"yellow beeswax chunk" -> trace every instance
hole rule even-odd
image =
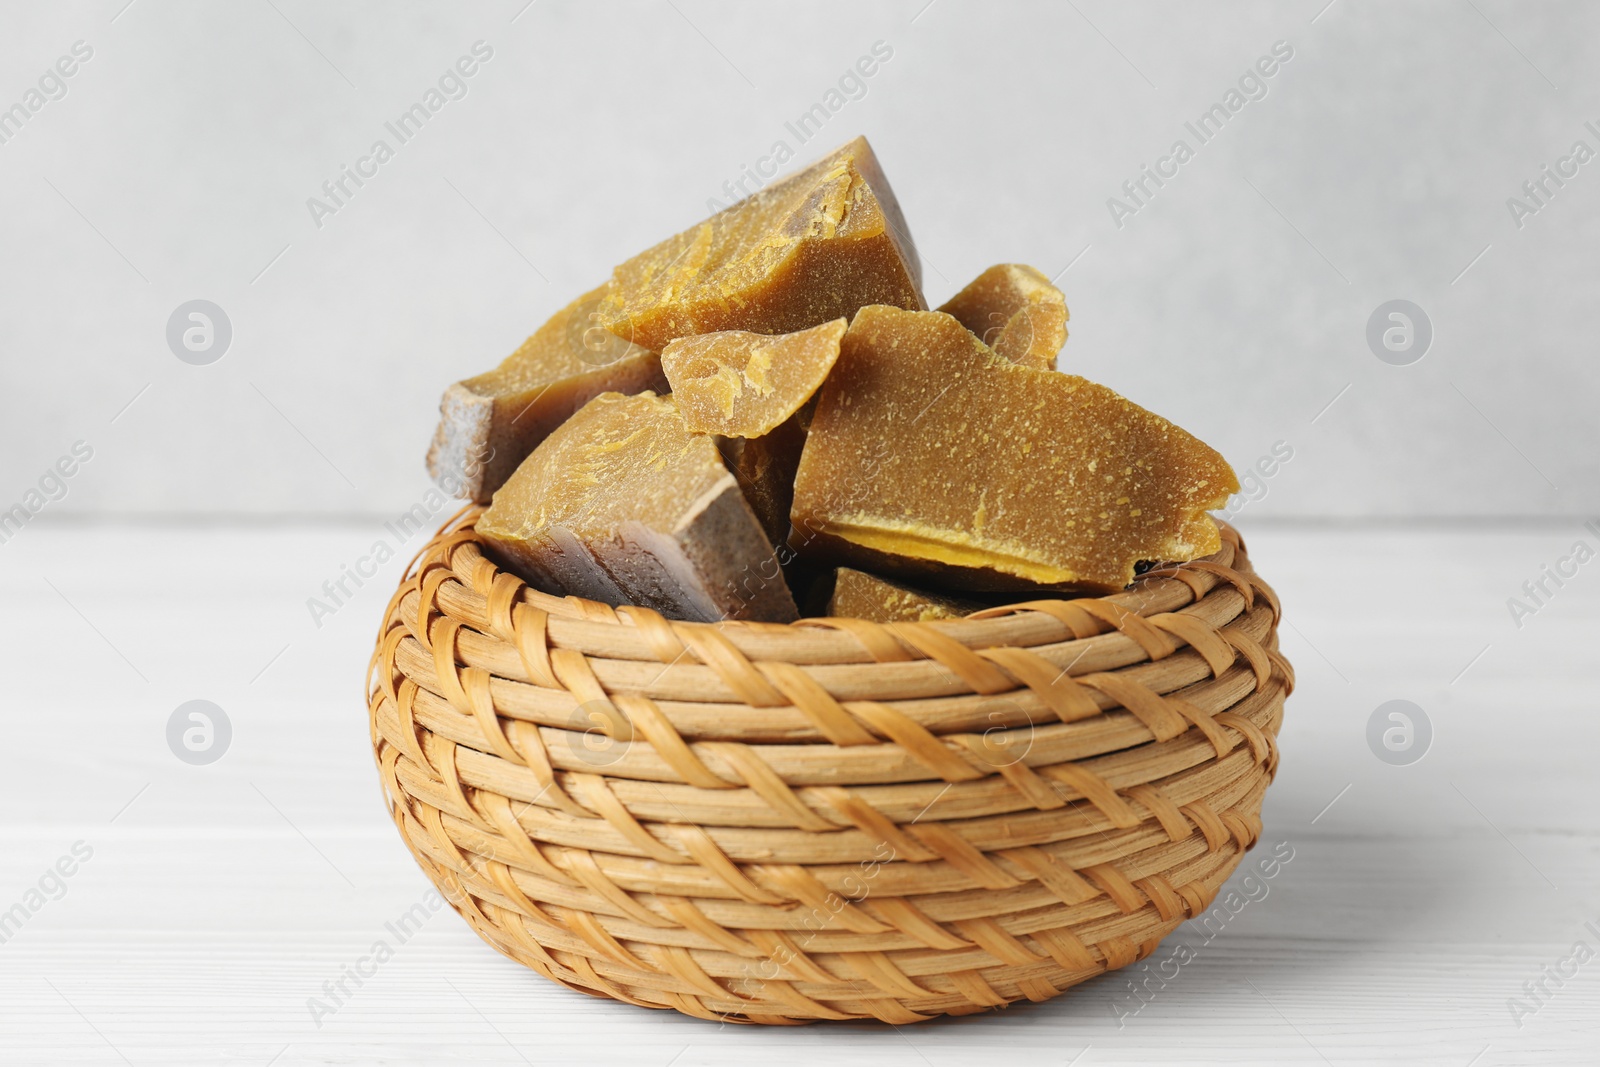
[[[878,303],[922,309],[920,261],[892,191],[867,141],[859,137],[812,166],[741,201],[618,266],[613,272],[614,288],[599,309],[604,325],[620,336],[657,352],[678,337],[734,329],[767,334],[788,333],[852,314],[861,306]]]
[[[657,354],[626,342],[599,326],[595,309],[609,289],[609,281],[560,310],[494,370],[451,385],[441,401],[441,416],[427,460],[430,476],[451,494],[484,503],[511,475],[526,456],[559,425],[593,397],[607,391],[630,393],[667,390]]]
[[[668,343],[661,355],[662,367],[687,424],[693,431],[751,439],[770,433],[797,412],[816,393],[836,361],[847,322],[842,318],[806,330],[774,336],[740,331],[723,331],[680,338]]]
[[[689,431],[671,397],[604,393],[590,401],[535,449],[498,492],[477,523],[477,531],[513,570],[546,592],[576,595],[614,605],[629,603],[650,607],[671,618],[699,621],[742,619],[783,622],[797,618],[797,609],[783,580],[773,548],[710,437]]]
[[[774,546],[784,546],[787,540],[794,479],[806,437],[805,428],[810,412],[809,405],[786,420],[770,432],[758,438],[723,437],[718,439],[718,446],[729,469]],[[793,555],[784,549],[779,556]]]
[[[793,547],[887,574],[934,576],[939,586],[984,590],[1050,588],[1107,591],[1128,585],[1140,560],[1189,560],[1218,550],[1221,537],[1207,510],[1221,507],[1239,483],[1222,456],[1183,430],[1106,388],[1080,377],[1014,363],[995,354],[950,314],[871,306],[858,312],[843,340],[841,355],[819,397],[795,480],[791,540]]]
[[[872,574],[846,567],[840,567],[835,570],[833,591],[827,603],[826,614],[830,616],[855,618],[884,623],[902,621],[929,621],[962,617],[983,607],[980,603],[943,596],[906,586]]]
[[[1066,340],[1069,315],[1063,294],[1038,270],[1022,264],[1003,264],[990,267],[938,309],[954,316],[998,354],[1015,362],[1045,370],[1053,369],[1056,358]]]

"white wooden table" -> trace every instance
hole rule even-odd
[[[1286,841],[1295,858],[1212,940],[1186,926],[1178,935],[1197,955],[1133,1015],[1126,971],[1081,986],[1052,1003],[899,1029],[873,1024],[770,1030],[717,1025],[587,998],[556,987],[489,950],[448,910],[430,917],[402,944],[388,930],[429,888],[387,822],[368,748],[361,676],[398,560],[315,629],[304,602],[383,533],[380,524],[78,525],[38,521],[0,549],[0,647],[5,648],[4,771],[0,776],[0,909],[12,909],[0,948],[0,1063],[260,1064],[626,1063],[633,1067],[782,1063],[957,1065],[1002,1055],[1013,1064],[1427,1062],[1454,1066],[1600,1062],[1600,959],[1567,962],[1577,941],[1600,953],[1600,562],[1590,562],[1517,629],[1505,601],[1580,538],[1599,541],[1579,524],[1333,528],[1255,524],[1242,519],[1254,560],[1287,607],[1283,646],[1300,674],[1282,735],[1283,765],[1266,803],[1263,850]],[[1366,723],[1378,704],[1398,697],[1423,707],[1435,732],[1427,756],[1411,766],[1389,766],[1368,749]],[[227,755],[209,766],[181,763],[165,740],[168,716],[191,698],[215,701],[233,726]],[[334,985],[382,938],[394,953],[337,998]],[[336,1009],[313,1020],[311,998]]]

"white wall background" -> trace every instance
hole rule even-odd
[[[1519,229],[1505,202],[1580,139],[1599,151],[1600,5],[1478,1],[1192,5],[934,3],[749,5],[691,0],[603,5],[547,0],[422,7],[281,0],[219,4],[110,0],[93,4],[8,4],[0,16],[0,108],[16,102],[80,39],[94,55],[0,150],[0,507],[9,506],[81,438],[95,451],[48,514],[394,514],[424,492],[422,460],[443,386],[498,361],[549,314],[628,255],[703,216],[706,199],[783,139],[803,162],[860,132],[876,145],[924,254],[928,296],[936,304],[991,262],[1022,260],[1060,277],[1073,315],[1063,366],[1105,382],[1211,441],[1242,469],[1283,440],[1295,450],[1251,515],[1332,516],[1586,515],[1600,510],[1600,378],[1591,298],[1600,279],[1600,161],[1590,163]],[[368,146],[479,39],[494,58],[335,215],[314,226],[305,200]],[[1169,147],[1278,40],[1294,57],[1142,210],[1116,227],[1106,200]],[[1434,324],[1432,349],[1410,367],[1380,363],[1364,339],[1369,314],[1394,297],[1416,301]],[[180,363],[164,340],[168,315],[192,297],[216,301],[232,320],[232,347],[209,367]],[[785,129],[880,40],[894,54],[807,146]]]

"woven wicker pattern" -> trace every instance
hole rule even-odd
[[[788,624],[672,622],[646,610],[545,595],[499,569],[480,552],[470,508],[450,521],[421,553],[390,602],[368,677],[375,758],[397,827],[421,867],[478,933],[501,952],[574,990],[705,1018],[773,1024],[862,1017],[898,1024],[1053,997],[1070,986],[1145,957],[1181,921],[1204,910],[1260,832],[1259,806],[1277,764],[1275,737],[1294,674],[1277,648],[1278,598],[1250,569],[1240,538],[1228,527],[1215,557],[1145,575],[1132,589],[1102,598],[1020,604],[954,622],[881,624],[838,618]]]

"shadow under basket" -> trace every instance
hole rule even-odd
[[[828,618],[790,624],[674,622],[646,609],[546,595],[500,569],[482,552],[472,507],[451,519],[422,551],[390,601],[368,675],[374,756],[398,831],[427,875],[485,942],[548,978],[585,993],[709,1019],[774,1024],[866,1018],[899,1024],[1041,1000],[1148,955],[1179,923],[1204,911],[1260,833],[1259,808],[1278,761],[1275,738],[1294,673],[1277,648],[1278,598],[1250,568],[1240,537],[1224,524],[1222,549],[1210,558],[1152,572],[1114,596],[1021,603],[953,621],[886,624]]]

